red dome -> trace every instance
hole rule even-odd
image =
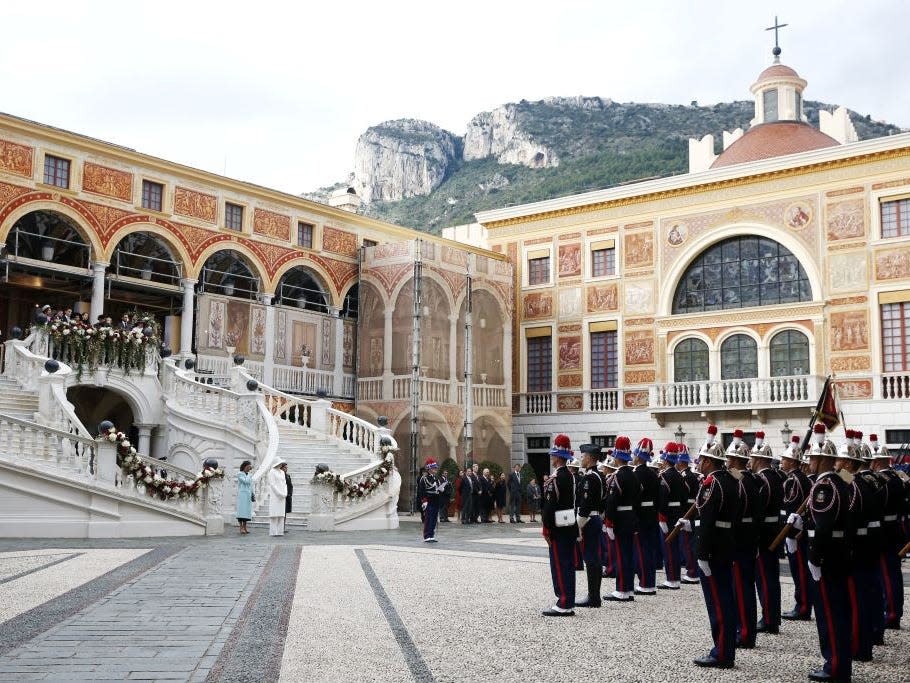
[[[835,146],[840,145],[836,140],[805,123],[790,121],[780,121],[758,125],[752,128],[720,154],[710,168],[716,168]]]
[[[790,67],[780,64],[773,64],[766,69],[758,76],[757,83],[767,79],[786,77],[787,78],[800,78],[796,71]]]

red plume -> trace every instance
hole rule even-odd
[[[715,437],[718,432],[718,429],[716,425],[712,424],[708,426],[707,433]]]
[[[555,437],[554,442],[555,447],[568,450],[571,448],[571,443],[568,435],[560,434]]]
[[[744,433],[742,429],[736,429],[733,434],[733,437],[742,439],[744,435]]]
[[[813,432],[816,434],[824,434],[826,431],[825,425],[822,423],[816,423],[813,428]]]
[[[796,444],[800,444],[801,438],[797,435],[793,435],[791,438],[791,442]]]
[[[615,449],[622,451],[627,452],[631,450],[631,442],[628,436],[617,436],[615,443]]]

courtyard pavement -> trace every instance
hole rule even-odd
[[[722,672],[698,670],[690,661],[710,649],[710,635],[700,588],[696,585],[622,605],[607,604],[600,610],[579,610],[573,619],[544,619],[539,611],[553,602],[545,545],[538,525],[441,525],[438,544],[430,546],[419,541],[419,526],[404,517],[400,530],[384,532],[319,533],[293,529],[281,539],[271,539],[262,527],[241,538],[232,527],[224,537],[190,539],[0,540],[0,680],[76,681],[81,680],[280,681],[551,681],[608,679],[614,681],[801,681],[821,663],[814,622],[785,622],[780,635],[760,637],[757,649],[737,652],[737,669]],[[889,631],[872,664],[855,663],[854,681],[889,682],[910,680],[910,629]],[[784,609],[791,607],[792,584],[783,577]],[[585,595],[583,573],[578,573],[579,599]]]

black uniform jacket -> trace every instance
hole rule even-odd
[[[815,565],[822,567],[823,573],[842,575],[849,574],[852,568],[851,549],[853,536],[849,511],[850,495],[850,486],[835,472],[826,472],[818,476],[810,492],[809,511],[810,515],[808,560]]]
[[[574,539],[578,538],[578,529],[577,524],[565,527],[557,527],[555,523],[555,513],[559,510],[575,510],[575,479],[566,466],[560,466],[545,484],[543,490],[542,517],[543,528],[549,531],[551,537],[562,537]]]
[[[614,474],[608,490],[608,499],[605,514],[605,522],[607,526],[612,526],[617,534],[633,534],[637,529],[637,516],[640,508],[641,488],[638,477],[630,466],[625,465],[617,469]]]
[[[577,498],[576,503],[579,517],[589,517],[593,515],[600,515],[603,503],[603,481],[599,473],[594,468],[586,471],[581,480],[577,493]]]
[[[688,489],[681,473],[674,468],[669,468],[662,471],[660,475],[659,510],[659,520],[665,522],[672,527],[676,522],[688,510]]]
[[[694,523],[697,558],[704,561],[721,562],[732,562],[735,554],[734,525],[737,521],[741,507],[740,492],[740,484],[727,469],[719,469],[704,478],[701,482],[696,501],[698,516]]]

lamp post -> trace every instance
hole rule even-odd
[[[677,443],[682,443],[686,435],[686,433],[683,428],[681,424],[677,426],[677,429],[674,435],[675,435]]]
[[[785,420],[784,426],[782,427],[780,431],[783,442],[785,448],[789,445],[791,436],[793,431],[789,426],[788,422]]]

